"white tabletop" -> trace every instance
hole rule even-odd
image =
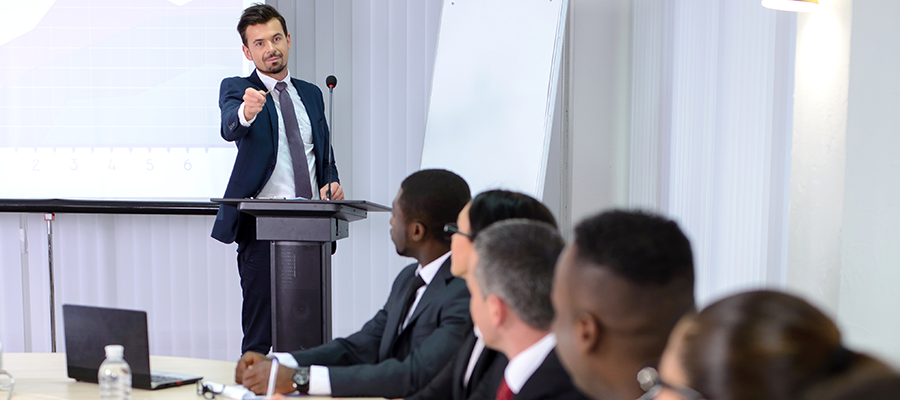
[[[93,383],[77,382],[67,376],[65,353],[4,353],[3,358],[3,368],[12,375],[16,381],[12,399],[17,400],[44,399],[99,399],[99,386]],[[151,369],[156,370],[201,375],[207,381],[233,385],[236,362],[219,361],[179,357],[151,356]],[[135,400],[160,398],[202,400],[202,396],[197,396],[195,383],[181,387],[169,388],[152,391],[148,390],[134,389],[131,396]],[[6,392],[0,392],[0,397],[5,398]],[[311,400],[317,397],[303,397]]]

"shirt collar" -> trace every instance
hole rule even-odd
[[[511,391],[517,395],[524,385],[543,362],[556,345],[556,339],[554,333],[549,333],[541,339],[533,344],[510,360],[504,372],[504,378]]]
[[[265,86],[267,91],[271,91],[274,87],[279,81],[269,76],[262,73],[257,70],[257,75]],[[291,77],[289,71],[283,81],[290,85],[291,81]]]
[[[423,267],[421,264],[416,270],[416,274],[420,276],[426,285],[430,285],[436,274],[443,264],[452,253],[448,252]]]

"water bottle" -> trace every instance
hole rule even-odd
[[[124,347],[121,345],[107,345],[105,348],[106,358],[100,366],[98,373],[98,380],[100,388],[100,399],[123,400],[131,400],[132,378],[130,367],[124,359]]]

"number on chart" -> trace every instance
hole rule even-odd
[[[151,171],[154,169],[154,165],[152,163],[152,159],[147,159],[146,163],[148,172],[149,171]]]
[[[113,164],[113,160],[110,160],[108,165],[108,169],[115,170],[116,170],[116,166]]]
[[[192,169],[192,165],[189,160],[186,160],[183,166],[186,171],[190,171]]]
[[[70,170],[72,170],[74,171],[78,169],[77,160],[78,159],[71,159],[71,163]]]
[[[39,165],[39,161],[38,159],[34,159],[33,162],[34,162],[32,170],[35,171],[39,171],[38,166]]]

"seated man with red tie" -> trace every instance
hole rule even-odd
[[[449,170],[419,170],[404,180],[393,202],[390,234],[399,255],[413,258],[417,261],[403,269],[396,278],[386,303],[358,332],[311,349],[275,354],[281,364],[277,372],[275,392],[285,394],[297,391],[313,395],[343,397],[402,397],[420,390],[448,363],[472,326],[468,311],[469,295],[463,280],[452,276],[450,269],[450,239],[443,229],[445,224],[455,221],[458,214],[470,199],[470,189],[463,179]],[[238,362],[235,380],[259,395],[267,392],[271,362],[265,355],[247,351]]]
[[[564,246],[563,240],[555,228],[546,223],[519,219],[496,222],[479,234],[475,241],[475,251],[470,258],[475,264],[474,272],[466,282],[471,294],[470,310],[474,323],[478,327],[487,346],[504,354],[510,360],[502,373],[499,386],[494,393],[476,393],[473,398],[504,400],[525,400],[548,399],[582,400],[587,398],[575,388],[555,353],[556,338],[549,330],[554,316],[550,298],[555,263]]]

